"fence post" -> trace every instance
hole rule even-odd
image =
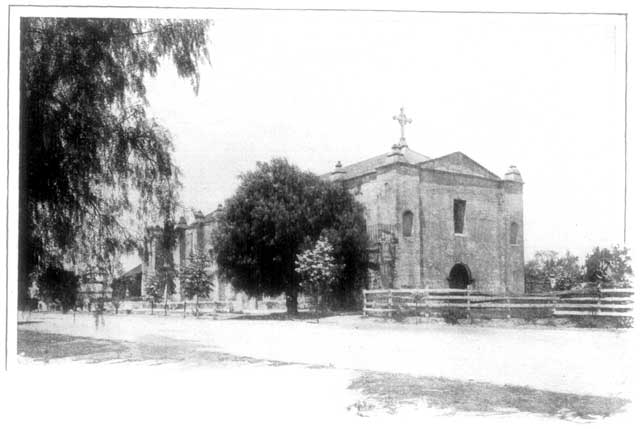
[[[362,290],[363,298],[363,316],[366,316],[367,314],[366,310],[367,308],[367,297],[366,290],[364,289]]]
[[[427,318],[430,318],[429,303],[429,289],[428,286],[425,290],[425,311]]]
[[[387,303],[387,310],[389,310],[385,312],[385,314],[387,317],[391,317],[392,316],[393,308],[393,297],[391,289],[389,289]]]
[[[471,319],[470,304],[470,290],[467,286],[466,295],[466,301],[467,319],[469,320]]]
[[[511,310],[510,301],[510,297],[507,290],[506,296],[507,308],[507,318],[508,320],[511,319]]]

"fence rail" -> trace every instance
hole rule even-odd
[[[559,291],[524,295],[494,294],[478,291],[455,289],[401,289],[363,290],[363,315],[381,316],[406,315],[425,316],[442,314],[448,310],[466,313],[466,317],[470,317],[476,313],[483,313],[490,317],[533,317],[538,318],[576,316],[617,317],[632,317],[634,291],[630,288],[604,288],[591,286],[580,290]]]

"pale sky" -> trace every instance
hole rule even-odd
[[[319,174],[330,171],[338,160],[347,165],[388,151],[399,138],[399,125],[391,119],[402,105],[413,122],[405,130],[409,147],[432,158],[460,150],[501,177],[512,163],[518,167],[524,179],[525,257],[530,258],[536,250],[569,250],[581,257],[595,246],[622,243],[624,199],[624,18],[620,16],[452,14],[405,13],[243,11],[207,11],[215,23],[210,30],[212,66],[202,65],[200,93],[196,96],[186,81],[181,81],[169,66],[147,85],[150,110],[174,136],[176,162],[182,170],[184,206],[209,212],[235,192],[239,174],[254,168],[256,162],[284,156],[296,165]]]

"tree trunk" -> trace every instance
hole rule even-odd
[[[298,296],[298,291],[296,285],[289,287],[286,293],[286,299],[287,313],[292,316],[298,314],[298,304],[297,300]]]
[[[316,299],[315,307],[316,316],[316,320],[318,324],[319,322],[320,300],[320,286],[318,285],[316,285],[315,291]]]
[[[33,244],[31,238],[32,226],[30,221],[29,204],[29,192],[28,173],[29,169],[28,162],[30,149],[34,143],[30,138],[29,127],[27,123],[26,100],[26,86],[25,79],[22,79],[20,91],[20,123],[19,161],[18,168],[19,179],[18,206],[18,307],[21,311],[25,311],[30,305],[29,287],[31,286],[30,281],[30,274],[33,270],[35,263]],[[26,26],[24,20],[20,27]]]

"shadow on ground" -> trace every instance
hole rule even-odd
[[[237,362],[252,364],[260,363],[275,366],[288,365],[289,363],[267,360],[260,360],[249,357],[232,355],[200,347],[197,343],[186,341],[181,341],[166,337],[156,336],[143,337],[138,342],[118,341],[85,337],[81,337],[27,330],[18,330],[18,354],[40,361],[48,362],[49,360],[66,358],[89,363],[122,362],[148,362],[152,364],[161,364],[181,362],[198,365],[214,363]]]
[[[523,412],[551,416],[571,420],[590,420],[603,417],[608,417],[623,410],[631,401],[619,398],[560,393],[518,386],[502,385],[470,381],[460,381],[436,377],[423,377],[400,374],[394,374],[374,372],[363,372],[348,388],[360,391],[367,399],[351,406],[361,415],[376,408],[382,408],[391,413],[395,413],[398,407],[402,405],[421,403],[433,408],[476,413],[506,414]]]
[[[347,407],[361,416],[367,416],[371,411],[382,410],[392,414],[404,406],[427,407],[444,410],[451,413],[466,412],[477,414],[498,414],[529,413],[555,417],[568,420],[588,420],[607,417],[624,410],[631,401],[619,398],[560,393],[517,386],[501,385],[470,381],[460,381],[442,378],[366,371],[359,371],[349,387],[362,395],[363,399]],[[279,361],[261,360],[244,356],[238,356],[203,348],[197,343],[158,336],[143,337],[135,342],[109,340],[49,333],[23,329],[18,329],[18,353],[35,360],[47,362],[54,359],[69,358],[76,361],[91,363],[146,362],[153,365],[180,362],[192,365],[210,365],[230,363],[261,364],[270,366],[301,365],[309,369],[330,369],[326,366],[298,364]]]

